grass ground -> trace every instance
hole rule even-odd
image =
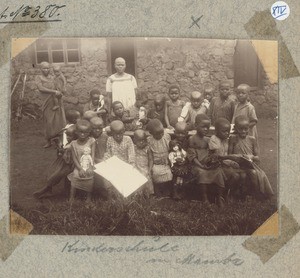
[[[213,204],[209,205],[186,200],[176,201],[169,199],[160,200],[152,198],[147,199],[140,195],[133,196],[127,200],[116,200],[104,201],[96,197],[90,206],[86,206],[85,202],[78,200],[71,205],[67,201],[67,195],[61,184],[54,188],[54,196],[48,199],[36,200],[31,194],[45,184],[47,170],[56,156],[56,151],[52,149],[43,149],[42,125],[40,121],[26,120],[17,123],[13,121],[11,131],[11,170],[10,177],[11,207],[33,224],[34,228],[31,234],[70,234],[103,235],[245,235],[253,233],[263,222],[277,210],[277,125],[274,120],[262,119],[258,125],[259,142],[261,154],[261,167],[266,173],[275,192],[274,198],[268,201],[260,202],[250,198],[243,202],[237,201],[228,203],[225,208],[221,210]]]

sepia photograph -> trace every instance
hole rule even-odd
[[[252,235],[278,208],[278,41],[261,40],[192,39],[184,38],[113,38],[75,38],[44,37],[12,39],[12,53],[11,68],[10,153],[10,208],[29,221],[33,226],[32,235],[118,235],[141,236],[183,236]]]

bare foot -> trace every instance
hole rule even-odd
[[[55,106],[51,109],[54,111],[60,108],[58,107],[60,106]]]

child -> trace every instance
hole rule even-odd
[[[134,126],[132,122],[133,122],[134,118],[130,116],[128,111],[124,109],[124,108],[123,104],[119,101],[116,101],[112,103],[112,110],[114,114],[114,115],[111,116],[110,121],[120,120],[121,121],[124,123],[125,129],[126,131],[130,131],[134,129]]]
[[[180,92],[180,88],[176,85],[171,85],[168,93],[170,100],[166,101],[165,104],[165,121],[168,129],[174,129],[175,125],[178,121],[178,117],[180,116],[182,109],[184,106],[184,102],[181,100],[179,100]]]
[[[134,146],[132,141],[130,137],[124,135],[125,129],[124,123],[119,120],[115,120],[111,122],[110,126],[112,137],[109,137],[107,141],[107,151],[105,154],[104,158],[107,159],[115,155],[116,156],[122,160],[130,164],[135,165],[135,155]]]
[[[91,150],[91,154],[92,162],[94,161],[95,145],[95,138],[90,137],[91,129],[91,124],[86,120],[79,120],[76,124],[76,132],[78,139],[71,142],[71,146],[72,156],[74,163],[75,168],[73,172],[69,176],[71,183],[71,190],[70,199],[71,203],[74,200],[77,188],[87,192],[87,201],[90,202],[91,200],[91,193],[93,189],[94,177],[92,164],[90,164],[88,169],[84,170],[80,163],[80,159],[84,153],[84,151],[88,146]]]
[[[178,122],[177,124],[176,122],[174,133],[175,139],[186,152],[188,148],[188,127],[186,123],[187,122]]]
[[[136,100],[137,90],[137,83],[135,77],[125,72],[126,67],[126,63],[124,59],[120,57],[115,59],[115,65],[116,73],[110,76],[107,81],[106,86],[106,91],[111,103],[116,101],[120,101],[124,105],[125,109],[129,109],[132,105],[133,106]]]
[[[63,148],[63,153],[60,153],[57,158],[50,167],[49,171],[50,175],[48,176],[46,185],[42,188],[34,193],[34,197],[39,198],[45,197],[44,193],[51,193],[52,191],[52,187],[59,183],[63,178],[67,177],[67,175],[71,173],[73,169],[73,164],[71,150],[70,146],[71,147],[70,143],[74,140],[76,139],[75,133],[76,131],[75,125],[71,125],[73,126],[68,127],[66,131],[66,136],[68,144],[66,144]]]
[[[230,90],[230,84],[228,81],[224,81],[220,83],[219,88],[220,95],[217,97],[212,98],[209,108],[208,112],[208,116],[211,120],[211,124],[214,126],[217,119],[222,117],[226,119],[230,122],[232,122],[235,104],[233,100],[229,98]]]
[[[146,134],[144,130],[139,129],[134,132],[134,136],[133,140],[135,145],[135,163],[136,167],[148,180],[148,181],[144,187],[144,191],[146,195],[150,195],[154,193],[153,186],[150,176],[150,172],[149,168],[152,163],[152,157],[147,142],[147,138]]]
[[[162,123],[164,128],[168,127],[167,126],[165,120],[165,98],[163,95],[159,94],[157,94],[154,99],[154,108],[150,109],[148,116],[149,119],[158,119]]]
[[[83,154],[80,159],[80,165],[84,171],[86,171],[91,168],[94,164],[93,165],[93,160],[91,156],[91,148],[87,147],[85,147],[83,151]]]
[[[248,118],[244,116],[239,116],[235,118],[235,130],[237,134],[230,137],[229,143],[229,147],[228,154],[239,155],[246,158],[252,162],[250,167],[245,168],[248,177],[253,187],[256,196],[259,198],[263,196],[267,198],[274,194],[273,190],[265,173],[265,172],[256,165],[259,161],[257,141],[253,136],[248,135],[250,127],[250,122]]]
[[[205,101],[204,102],[204,98],[203,94],[197,91],[195,91],[191,93],[191,102],[188,102],[183,108],[179,118],[178,119],[179,122],[185,121],[188,125],[188,129],[190,130],[195,129],[195,119],[198,114],[206,114],[208,109],[208,108]]]
[[[102,160],[103,162],[105,151],[106,153],[106,148],[108,137],[107,135],[103,133],[104,123],[102,119],[102,118],[97,117],[93,117],[90,121],[90,122],[92,126],[92,130],[91,135],[94,137],[95,141],[95,154],[94,161],[95,159],[95,164],[100,163]]]
[[[66,83],[67,85],[66,79],[61,71],[61,69],[59,65],[54,65],[53,68],[54,76],[55,74],[54,81],[56,89],[56,90],[60,91],[63,95],[66,93]],[[59,97],[59,98],[54,95],[53,94],[54,107],[51,109],[54,111],[60,108],[61,106],[61,97]]]
[[[239,165],[233,161],[228,159],[228,140],[231,126],[229,121],[224,118],[219,118],[215,123],[215,135],[212,135],[209,141],[209,147],[210,153],[218,156],[218,159],[220,159],[222,168],[226,177],[226,187],[233,190],[237,188],[241,180],[241,173],[239,169]]]
[[[83,112],[89,111],[93,111],[97,113],[98,116],[101,116],[105,123],[108,110],[107,106],[105,102],[105,98],[100,92],[98,89],[94,89],[89,92],[90,98],[90,100],[85,104],[83,108]]]
[[[254,106],[252,105],[248,99],[250,90],[250,86],[246,84],[240,84],[237,88],[237,96],[238,102],[235,106],[235,108],[232,123],[234,123],[235,119],[237,117],[242,115],[248,117],[249,121],[249,136],[252,136],[256,138],[257,141],[257,130],[256,125],[258,120],[256,114]]]
[[[202,200],[206,203],[208,203],[207,192],[207,187],[215,184],[217,187],[217,202],[220,207],[224,206],[222,196],[225,186],[225,176],[219,164],[214,162],[209,156],[209,151],[208,146],[209,138],[204,136],[208,133],[210,126],[210,121],[208,117],[204,114],[197,114],[195,121],[195,125],[197,133],[189,138],[189,142],[188,157],[189,161],[193,164],[192,172],[197,178],[197,183],[201,191],[202,196]]]
[[[167,197],[171,195],[172,184],[171,183],[173,177],[169,163],[168,159],[169,149],[170,135],[164,132],[163,124],[157,119],[153,119],[149,122],[147,127],[151,135],[148,138],[148,142],[152,158],[150,166],[150,173],[152,174],[152,178],[154,186],[154,194],[159,197],[163,196]]]

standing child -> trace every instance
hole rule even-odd
[[[54,81],[56,89],[56,90],[60,91],[63,95],[66,93],[66,83],[67,85],[66,79],[61,71],[61,69],[59,65],[54,65],[53,68],[54,76],[55,74]],[[60,108],[62,104],[61,101],[61,97],[59,97],[59,98],[54,95],[53,96],[54,106],[52,109],[52,110],[56,110]]]
[[[154,193],[153,186],[150,175],[150,166],[152,163],[152,158],[147,141],[147,137],[145,131],[141,129],[139,129],[134,132],[134,136],[133,140],[135,145],[135,163],[136,167],[148,180],[144,187],[144,193],[149,196],[150,195]]]
[[[52,191],[53,186],[57,185],[62,179],[67,177],[67,175],[71,173],[73,169],[73,164],[71,151],[71,147],[70,143],[74,140],[76,139],[76,133],[75,135],[76,129],[74,124],[66,129],[66,132],[67,144],[63,146],[63,154],[61,151],[58,155],[57,158],[52,164],[50,167],[46,185],[42,188],[34,193],[34,197],[39,198],[45,197],[46,192],[47,193],[51,193]]]
[[[234,123],[235,119],[239,116],[244,116],[248,117],[249,121],[249,136],[254,136],[252,137],[258,138],[256,125],[258,120],[256,114],[254,106],[250,103],[249,98],[250,86],[246,84],[240,84],[237,88],[237,96],[238,102],[235,106],[235,108],[232,123]]]
[[[224,81],[220,83],[219,87],[219,91],[220,95],[218,97],[214,97],[211,101],[208,112],[208,116],[211,120],[211,124],[214,126],[215,125],[215,121],[219,118],[224,118],[231,122],[233,117],[234,109],[235,104],[233,100],[229,98],[230,90],[230,82],[226,81]]]
[[[94,137],[95,141],[95,156],[94,158],[95,164],[99,163],[103,161],[105,152],[106,152],[106,148],[108,137],[107,135],[103,133],[104,123],[102,119],[102,118],[97,117],[93,117],[90,121],[92,128],[91,135]]]
[[[204,97],[203,94],[197,91],[195,91],[191,93],[191,98],[190,96],[191,101],[186,104],[182,110],[182,111],[178,120],[180,122],[185,121],[188,125],[188,129],[190,130],[195,129],[195,119],[198,114],[206,114],[208,109],[207,104],[208,103],[204,101]]]
[[[165,106],[165,121],[168,129],[174,129],[175,125],[178,121],[178,117],[180,116],[183,106],[184,108],[184,103],[183,101],[179,99],[180,95],[180,90],[179,86],[175,85],[171,85],[168,93],[170,100],[166,101]]]
[[[120,101],[124,105],[125,109],[129,109],[130,107],[134,105],[136,99],[137,91],[137,83],[135,77],[125,72],[126,66],[126,61],[121,57],[115,58],[115,67],[116,73],[111,75],[107,80],[106,87],[106,91],[111,103],[116,101]]]
[[[248,135],[250,127],[250,122],[248,118],[244,116],[239,116],[235,118],[235,130],[237,134],[230,137],[229,144],[229,149],[228,153],[235,155],[240,155],[248,159],[251,163],[251,167],[246,168],[245,170],[253,188],[254,192],[257,197],[263,196],[267,198],[274,194],[273,190],[265,173],[256,163],[260,162],[259,161],[258,148],[256,139],[252,136]]]
[[[148,118],[151,119],[158,119],[162,123],[164,128],[168,127],[167,126],[165,120],[165,99],[164,95],[160,94],[157,94],[154,99],[154,108],[151,108],[148,114]]]
[[[115,120],[111,122],[110,127],[112,136],[108,138],[107,143],[107,151],[105,154],[105,159],[107,159],[115,155],[116,156],[120,159],[130,164],[135,165],[135,155],[134,146],[132,140],[129,136],[125,136],[124,134],[125,130],[125,127],[123,122],[119,120]]]
[[[168,159],[169,149],[169,143],[171,139],[169,135],[165,132],[162,123],[157,119],[152,119],[148,124],[148,129],[151,135],[148,138],[148,142],[152,158],[151,160],[150,169],[154,186],[154,191],[155,195],[159,197],[164,196],[170,196],[171,194],[172,186],[171,182],[173,177],[169,163]]]
[[[218,163],[214,163],[209,156],[209,150],[208,146],[209,138],[204,136],[208,133],[210,126],[210,121],[208,117],[204,114],[200,114],[196,116],[195,123],[197,134],[193,135],[189,140],[188,159],[193,165],[192,169],[192,173],[197,177],[197,183],[201,191],[202,197],[203,202],[208,203],[207,190],[208,186],[217,185],[217,202],[220,207],[224,206],[223,205],[223,200],[222,196],[225,186],[225,176],[221,168]]]
[[[84,190],[87,194],[87,201],[90,202],[91,200],[91,193],[93,189],[94,177],[93,168],[91,163],[85,171],[80,163],[80,159],[84,153],[84,151],[88,146],[91,150],[91,154],[92,162],[94,161],[95,145],[95,138],[90,137],[91,129],[91,124],[86,120],[79,120],[76,124],[76,132],[78,139],[71,142],[72,157],[74,162],[75,167],[73,173],[69,175],[71,182],[71,190],[70,199],[71,203],[74,200],[77,189]]]

